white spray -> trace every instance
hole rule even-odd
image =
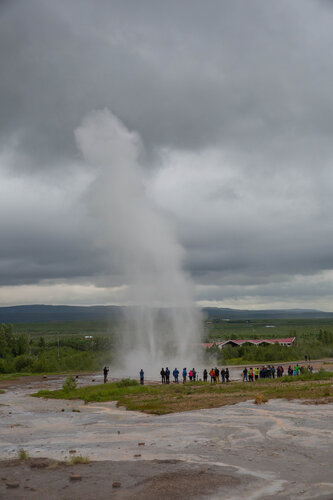
[[[119,356],[127,375],[136,375],[142,367],[147,376],[156,376],[162,366],[168,365],[171,370],[176,366],[180,370],[193,364],[200,339],[200,318],[193,299],[192,283],[182,269],[183,249],[176,240],[175,233],[166,215],[162,213],[146,195],[145,186],[145,172],[138,159],[143,151],[141,140],[137,133],[129,131],[120,120],[108,110],[94,112],[87,116],[75,133],[77,144],[86,162],[98,169],[96,180],[93,184],[89,196],[94,213],[103,223],[104,228],[102,241],[111,249],[114,261],[116,256],[118,271],[122,273],[127,285],[127,301],[134,306],[127,309],[126,325],[122,332],[122,344]]]

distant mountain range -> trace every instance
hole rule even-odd
[[[0,307],[0,323],[42,322],[59,321],[96,320],[119,319],[126,308],[117,306],[74,306],[30,305],[20,306]],[[333,313],[314,310],[293,309],[287,310],[241,310],[224,308],[209,307],[201,309],[207,319],[242,320],[267,319],[304,319],[333,318]]]

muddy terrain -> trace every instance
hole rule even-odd
[[[217,499],[287,499],[333,499],[332,465],[333,433],[333,404],[316,405],[272,399],[266,404],[258,406],[249,401],[232,406],[158,416],[149,415],[117,408],[115,403],[91,403],[86,405],[81,401],[48,400],[33,398],[29,395],[40,388],[55,388],[61,386],[63,379],[56,377],[47,378],[37,377],[23,383],[12,381],[6,384],[5,393],[0,395],[0,498],[17,499],[97,499],[101,498],[170,499],[202,498]],[[71,458],[79,456],[89,457],[90,463],[70,465]],[[18,452],[22,447],[32,459],[17,461]],[[80,378],[80,384],[92,383],[91,374]]]

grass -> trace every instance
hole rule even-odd
[[[67,462],[68,465],[85,464],[89,464],[90,462],[90,458],[87,456],[77,455],[77,456],[70,457],[72,458]]]
[[[22,448],[20,450],[19,448],[18,455],[18,459],[24,461],[22,460],[27,460],[29,457],[28,453]]]
[[[40,391],[32,396],[57,399],[80,399],[87,403],[92,402],[117,401],[117,405],[130,410],[159,415],[170,413],[235,404],[242,401],[254,400],[259,393],[266,400],[279,398],[292,399],[306,399],[317,400],[325,397],[330,394],[330,388],[333,378],[333,372],[320,371],[314,374],[306,374],[295,377],[284,377],[277,379],[260,380],[252,383],[244,383],[238,382],[226,384],[213,384],[198,382],[189,384],[151,385],[140,386],[136,381],[130,381],[83,387],[69,392],[61,390],[51,391]]]

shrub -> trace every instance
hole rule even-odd
[[[90,462],[90,458],[87,456],[77,455],[79,456],[75,456],[71,457],[69,464],[69,465],[82,464],[89,464]]]
[[[255,395],[255,398],[254,403],[258,405],[265,403],[268,401],[265,395],[261,393],[259,393]]]
[[[31,368],[33,364],[33,360],[30,356],[26,355],[21,355],[16,357],[14,363],[16,373],[17,372],[25,371],[29,371]]]
[[[27,460],[29,457],[27,452],[22,448],[20,450],[19,448],[18,454],[18,458],[21,460]]]
[[[63,389],[65,392],[69,392],[76,389],[77,385],[77,382],[75,377],[73,376],[75,375],[71,375],[67,377],[63,385]]]

